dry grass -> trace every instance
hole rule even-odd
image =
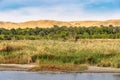
[[[82,39],[77,42],[76,43],[71,41],[67,41],[65,42],[61,41],[45,40],[31,40],[7,41],[0,41],[0,63],[13,63],[22,64],[31,63],[35,63],[35,62],[39,64],[60,64],[75,64],[79,65],[80,64],[95,65],[107,67],[120,67],[120,39]]]

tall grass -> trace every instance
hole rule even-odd
[[[68,64],[73,64],[78,65],[83,64],[100,66],[107,67],[115,67],[120,68],[120,39],[82,39],[77,42],[68,41],[64,42],[62,41],[44,40],[31,40],[7,41],[0,41],[0,63],[14,63],[23,64],[30,63],[47,64],[55,64],[59,65]]]

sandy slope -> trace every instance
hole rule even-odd
[[[19,23],[9,22],[0,22],[0,28],[8,28],[6,29],[15,28],[31,28],[40,27],[44,28],[53,27],[54,25],[63,26],[87,26],[85,27],[92,26],[98,26],[102,25],[106,26],[111,25],[116,26],[120,26],[120,20],[114,20],[100,21],[75,21],[65,22],[61,21],[49,20],[39,20],[37,21],[31,21]]]

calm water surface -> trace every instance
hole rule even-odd
[[[52,73],[38,72],[31,72],[17,71],[0,71],[0,80],[120,80],[120,74],[105,73]]]

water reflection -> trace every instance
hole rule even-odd
[[[16,71],[1,71],[0,74],[0,80],[120,80],[120,74],[105,73],[59,73],[61,72],[55,73],[40,72],[30,72]]]
[[[120,80],[120,74],[114,74],[113,76],[115,80]]]

